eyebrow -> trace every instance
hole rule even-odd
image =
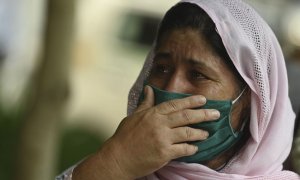
[[[170,53],[164,52],[160,52],[156,54],[155,53],[154,60],[155,61],[157,59],[171,59],[171,57],[172,57]]]
[[[188,58],[190,59],[187,59],[188,64],[190,64],[192,66],[201,67],[201,69],[209,69],[213,71],[215,71],[211,66],[207,65],[208,64],[203,61],[197,60],[192,58]]]
[[[204,69],[208,69],[211,70],[215,72],[214,68],[208,65],[203,61],[198,60],[193,58],[188,58],[186,62],[191,66],[194,67],[201,67],[199,68],[206,70]],[[154,61],[159,59],[162,60],[170,60],[172,57],[171,53],[167,52],[158,52],[154,57]]]

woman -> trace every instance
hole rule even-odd
[[[238,0],[188,0],[182,1],[167,12],[160,26],[154,47],[147,59],[140,75],[130,92],[128,110],[129,116],[123,120],[113,137],[109,139],[99,151],[82,162],[72,172],[72,168],[65,174],[66,178],[79,179],[192,179],[300,179],[294,172],[282,171],[282,164],[287,157],[291,148],[293,132],[293,125],[295,116],[289,100],[287,78],[284,61],[280,47],[272,31],[251,7]],[[141,95],[144,88],[144,96]]]

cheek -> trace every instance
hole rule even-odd
[[[227,100],[228,98],[228,94],[222,88],[218,83],[212,82],[212,83],[205,85],[200,86],[202,87],[198,87],[194,88],[194,90],[193,94],[195,94],[204,95],[207,99],[214,100]]]
[[[231,114],[231,124],[234,130],[236,131],[240,130],[244,121],[247,120],[248,116],[250,112],[250,101],[245,104],[242,98],[242,101],[238,101],[237,104],[233,105],[233,108]]]
[[[161,79],[153,78],[149,77],[147,82],[149,82],[147,83],[161,89],[163,87],[164,81],[165,80]]]
[[[169,81],[169,77],[165,75],[163,76],[159,76],[155,75],[152,71],[149,76],[146,81],[147,81],[147,83],[161,89],[163,89],[163,88],[167,83]]]
[[[217,88],[214,89],[217,90],[214,93],[219,95],[222,99],[229,99],[233,100],[234,99],[238,96],[240,91],[240,87],[239,83],[237,79],[232,73],[227,70],[225,70],[222,72],[222,76],[220,78],[219,83]],[[216,92],[217,91],[218,89],[218,92]]]

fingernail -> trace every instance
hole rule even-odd
[[[220,112],[217,110],[212,110],[211,112],[212,118],[217,119],[220,117]]]
[[[199,96],[199,99],[200,103],[205,104],[206,102],[206,98],[203,96]]]
[[[206,138],[208,138],[209,134],[207,131],[203,131],[203,136]]]
[[[195,146],[194,144],[195,152],[198,152],[198,146]]]

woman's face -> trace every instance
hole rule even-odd
[[[198,31],[188,28],[184,29],[177,29],[163,35],[160,40],[155,50],[155,55],[151,72],[148,81],[152,85],[161,89],[172,92],[204,95],[207,99],[214,100],[234,100],[241,92],[240,82],[228,66],[223,58],[218,55],[206,41]],[[250,102],[249,95],[245,99],[244,95],[240,99],[233,107],[231,114],[231,125],[235,130],[239,130],[241,125],[241,115],[246,106],[249,106]],[[217,160],[216,166],[219,164]]]
[[[162,36],[159,43],[156,47],[152,70],[149,77],[148,82],[152,85],[164,90],[172,92],[204,95],[207,99],[214,100],[233,100],[238,96],[241,91],[239,80],[228,66],[223,58],[218,55],[206,41],[199,32],[190,28],[186,28],[184,29],[180,29],[174,30]],[[233,128],[238,129],[239,123],[239,115],[241,110],[240,106],[234,105],[232,117],[232,124]]]

